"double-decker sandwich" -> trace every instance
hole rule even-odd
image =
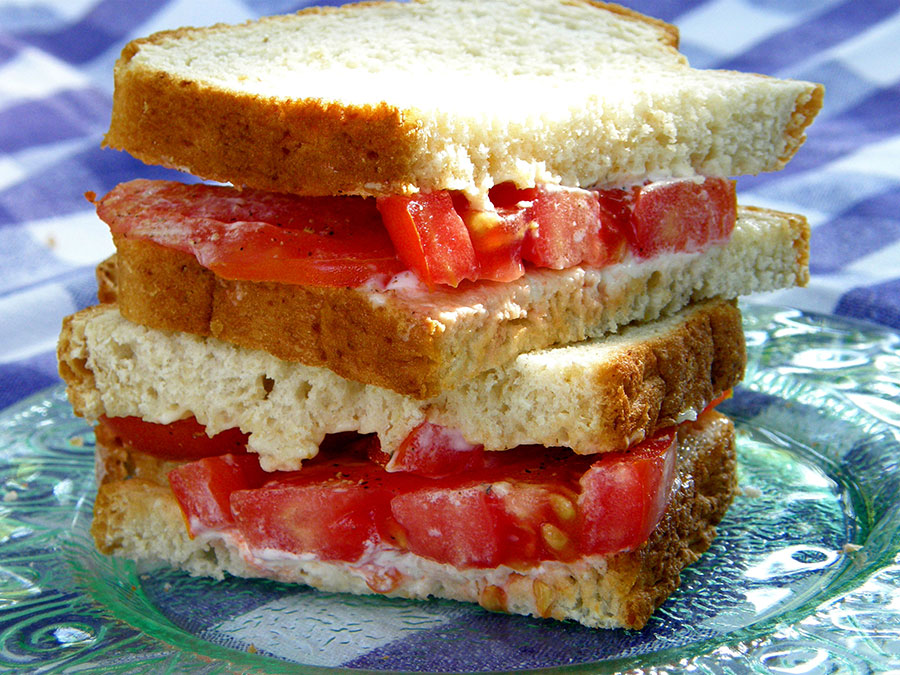
[[[433,596],[477,602],[489,609],[578,621],[590,626],[640,628],[677,585],[680,571],[707,548],[735,490],[734,428],[714,407],[740,381],[746,360],[737,295],[806,283],[809,230],[803,217],[737,205],[731,176],[780,169],[796,151],[822,102],[821,86],[754,75],[691,69],[678,51],[675,28],[614,5],[553,0],[472,3],[435,0],[407,4],[367,3],[224,26],[163,32],[127,45],[117,65],[113,112],[107,145],[220,184],[136,180],[92,200],[113,234],[117,255],[97,267],[102,304],[67,318],[59,342],[60,367],[74,411],[96,422],[99,489],[92,530],[99,550],[140,559],[161,559],[196,574],[259,576],[335,590],[414,598]]]

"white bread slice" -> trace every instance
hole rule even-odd
[[[713,411],[679,429],[678,475],[666,514],[648,541],[636,551],[607,556],[596,556],[568,563],[546,562],[533,569],[515,570],[509,568],[461,570],[404,552],[391,554],[389,563],[404,573],[386,596],[412,598],[438,597],[479,603],[491,610],[577,621],[588,626],[641,628],[652,613],[678,585],[680,571],[708,548],[736,489],[734,429],[727,419]],[[324,590],[371,595],[372,567],[270,555],[264,560],[247,560],[236,540],[214,535],[190,539],[179,507],[161,471],[146,471],[139,477],[125,477],[119,469],[123,466],[146,464],[123,456],[123,449],[98,446],[98,466],[112,463],[116,470],[106,471],[95,503],[92,533],[100,552],[141,560],[160,560],[194,574],[222,578],[225,573],[247,577],[264,577],[305,584]]]
[[[822,105],[822,86],[734,72],[695,70],[677,50],[677,29],[617,6],[579,0],[481,0],[431,0],[407,3],[373,2],[332,9],[316,9],[239,25],[169,31],[127,44],[116,67],[113,115],[105,145],[127,151],[146,162],[175,167],[208,179],[297,194],[371,194],[457,188],[476,195],[505,180],[524,186],[545,182],[587,187],[663,176],[752,174],[781,168],[804,142],[804,131]]]
[[[428,290],[414,283],[382,290],[311,287],[225,280],[200,266],[191,255],[137,240],[117,239],[118,252],[115,270],[109,263],[99,268],[100,298],[116,301],[126,319],[153,328],[209,335],[245,347],[265,350],[284,360],[325,367],[349,379],[378,386],[421,399],[429,399],[491,369],[504,367],[520,353],[604,335],[634,321],[650,321],[678,310],[692,302],[715,297],[733,298],[743,294],[805,284],[808,278],[809,226],[801,216],[742,206],[731,241],[697,254],[681,254],[594,271],[578,267],[565,270],[529,270],[522,279],[503,284],[485,282],[452,289]]]
[[[157,331],[129,322],[112,305],[96,306],[67,318],[59,342],[60,371],[68,385],[67,393],[76,413],[95,421],[101,416],[134,416],[163,424],[192,415],[212,434],[235,426],[250,434],[249,448],[258,453],[265,471],[298,469],[302,460],[314,456],[326,434],[353,431],[378,434],[384,451],[391,454],[415,427],[426,421],[460,431],[471,444],[484,444],[487,450],[504,450],[525,444],[569,447],[581,454],[619,450],[642,440],[658,429],[694,417],[721,393],[737,385],[743,374],[745,358],[740,312],[732,302],[716,301],[695,305],[667,319],[626,328],[619,334],[570,346],[523,354],[503,368],[489,371],[431,399],[417,400],[386,389],[347,380],[326,369],[282,361],[265,352],[242,348],[211,338]]]

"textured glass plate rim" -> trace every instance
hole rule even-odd
[[[868,560],[863,570],[847,566],[838,573],[832,581],[828,595],[816,595],[787,611],[723,635],[681,646],[669,648],[635,657],[614,658],[593,662],[515,671],[539,673],[562,672],[612,672],[621,668],[650,667],[667,664],[666,672],[681,672],[675,662],[687,663],[693,657],[709,654],[712,649],[734,646],[769,635],[777,626],[792,625],[809,616],[819,607],[860,585],[865,579],[889,563],[900,547],[900,540],[892,547],[883,548],[876,561]],[[227,664],[269,671],[295,671],[299,666],[304,672],[385,673],[406,671],[372,670],[304,665],[286,662],[263,655],[254,655],[232,648],[214,644],[186,632],[172,624],[168,626],[157,624],[147,635],[162,642],[158,647],[182,653],[182,649],[170,647],[173,642],[191,646],[193,654],[198,655],[210,666],[209,659],[220,660]],[[838,317],[795,311],[797,316],[803,316],[823,322],[836,324],[891,336],[890,332],[880,327]],[[57,385],[2,410],[4,416],[24,409],[60,387]],[[821,403],[821,393],[806,386],[798,386],[791,392],[799,398],[809,395]],[[744,309],[745,316],[752,316],[759,312],[784,310],[759,306]],[[64,534],[57,539],[63,548],[80,545],[71,537]],[[117,561],[124,573],[134,574],[135,568],[132,562]],[[137,623],[146,625],[146,621],[130,621],[123,615],[115,618],[134,628]],[[88,515],[77,510],[86,508],[80,502],[70,523]],[[95,602],[102,602],[104,594],[95,592],[89,594]],[[863,525],[866,538],[872,533],[875,524]],[[893,536],[900,532],[900,522],[894,522]],[[159,649],[151,652],[156,659],[165,654]],[[80,592],[89,593],[82,580]]]

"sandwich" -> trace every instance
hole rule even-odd
[[[434,596],[478,603],[488,609],[609,627],[641,628],[678,585],[680,571],[707,549],[737,489],[733,424],[715,409],[743,376],[746,358],[737,296],[807,282],[809,227],[802,216],[737,205],[734,176],[780,169],[795,154],[822,101],[821,86],[754,75],[692,69],[677,49],[676,29],[613,4],[535,0],[513,3],[428,0],[315,9],[238,25],[168,31],[129,43],[116,65],[112,120],[105,144],[145,161],[179,169],[206,182],[131,181],[90,199],[113,235],[117,253],[97,267],[99,304],[65,319],[59,345],[60,370],[74,411],[95,423],[98,487],[92,534],[103,553],[165,562],[198,575],[263,577],[330,590],[413,598]]]

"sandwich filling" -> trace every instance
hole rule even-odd
[[[191,419],[168,425],[155,425],[132,419],[102,418],[97,428],[98,443],[176,461],[167,479],[180,506],[191,537],[227,536],[252,561],[287,555],[360,565],[374,558],[408,553],[459,569],[491,569],[503,566],[523,571],[549,561],[565,562],[635,550],[648,538],[663,516],[675,482],[679,427],[667,428],[629,450],[590,456],[576,455],[567,449],[526,446],[504,453],[485,453],[480,446],[453,447],[439,428],[418,436],[419,447],[405,450],[399,460],[381,452],[375,437],[343,434],[327,438],[320,453],[297,471],[263,472],[256,455],[245,452],[237,429],[208,439],[201,425]]]
[[[144,239],[194,255],[200,264],[223,278],[319,286],[383,288],[408,270],[427,288],[456,287],[467,281],[512,281],[524,275],[527,267],[564,269],[578,265],[599,269],[631,260],[647,260],[666,253],[692,253],[728,239],[734,227],[737,211],[734,182],[720,178],[686,178],[652,182],[634,187],[590,190],[544,185],[520,190],[508,182],[491,188],[488,204],[475,206],[460,192],[445,191],[377,197],[308,197],[202,184],[188,185],[167,181],[137,180],[121,184],[100,200],[88,194],[115,237]]]

